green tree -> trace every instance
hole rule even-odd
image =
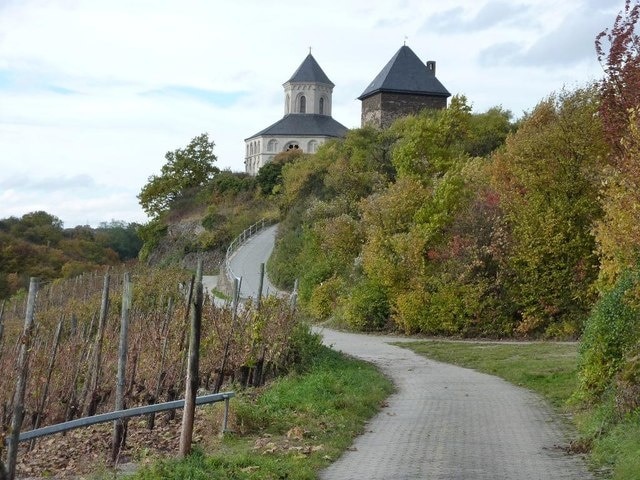
[[[282,185],[282,170],[283,164],[280,162],[273,161],[261,167],[256,177],[256,181],[259,186],[261,192],[265,195],[270,195],[276,193],[276,188]]]
[[[114,250],[118,255],[121,260],[136,259],[142,246],[142,241],[138,234],[139,224],[113,220],[110,222],[104,222],[99,225],[95,232],[95,240],[104,247]]]
[[[543,101],[523,121],[520,127],[494,159],[494,186],[500,196],[500,202],[510,237],[505,266],[509,280],[507,284],[520,316],[518,332],[525,335],[576,336],[581,332],[582,323],[594,300],[592,286],[599,270],[592,227],[601,214],[596,180],[599,163],[606,152],[601,123],[597,115],[599,100],[597,89],[591,86],[571,92],[562,92]]]
[[[16,237],[41,245],[47,245],[54,246],[63,238],[63,223],[59,218],[44,211],[35,211],[24,215],[19,219],[12,218],[4,220],[9,232]]]
[[[185,196],[192,189],[203,186],[212,180],[219,170],[214,164],[217,159],[213,152],[214,142],[210,141],[207,134],[203,133],[193,139],[186,148],[168,152],[165,156],[166,162],[162,167],[160,176],[153,175],[138,195],[139,202],[144,210],[151,216],[157,216],[168,210],[175,201]]]
[[[515,131],[516,127],[512,120],[512,113],[499,107],[493,107],[483,113],[473,114],[469,121],[469,129],[467,137],[464,142],[464,148],[465,152],[474,157],[483,157],[487,156],[499,147],[503,145],[509,133]]]
[[[392,126],[390,130],[399,137],[392,151],[393,164],[400,176],[411,175],[429,182],[435,176],[443,174],[464,152],[464,141],[468,133],[471,116],[471,110],[464,96],[454,96],[447,110],[426,110],[415,116],[410,116],[397,120]]]

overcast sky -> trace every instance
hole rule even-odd
[[[599,31],[611,26],[617,13],[624,7],[624,0],[398,0],[326,0],[322,2],[243,0],[0,0],[0,219],[42,209],[62,219],[67,227],[113,220],[147,221],[135,198],[150,176],[159,173],[167,151],[186,146],[192,138],[206,131],[214,142],[219,167],[243,171],[244,139],[282,118],[284,107],[283,85],[312,48],[313,55],[334,84],[333,117],[347,127],[360,126],[360,102],[356,99],[405,41],[423,61],[436,60],[438,78],[452,94],[465,94],[477,113],[499,104],[519,116],[555,90],[578,87],[603,76],[594,51],[594,38]]]

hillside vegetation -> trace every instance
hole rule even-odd
[[[551,94],[513,125],[507,112],[498,107],[481,114],[473,113],[464,97],[453,97],[449,108],[400,119],[387,130],[353,129],[345,140],[324,144],[315,156],[303,155],[281,165],[281,178],[273,190],[283,214],[277,247],[269,265],[270,276],[284,288],[299,279],[301,308],[312,318],[366,331],[388,329],[432,335],[507,338],[581,339],[575,406],[585,411],[586,446],[596,445],[602,461],[616,462],[616,439],[624,439],[626,452],[637,451],[637,425],[640,397],[640,37],[636,34],[640,4],[628,0],[612,26],[596,37],[596,49],[605,74],[601,81]]]
[[[197,258],[203,258],[207,273],[218,268],[229,243],[248,226],[263,218],[273,219],[279,215],[276,204],[262,193],[260,180],[243,173],[237,173],[226,170],[220,171],[214,164],[217,158],[213,152],[214,142],[210,141],[207,134],[201,134],[191,140],[187,147],[168,152],[160,175],[152,175],[138,196],[141,205],[152,219],[138,231],[144,243],[139,258],[154,266],[179,265],[190,268],[195,266]]]
[[[37,211],[26,214],[19,218],[15,217],[0,219],[0,299],[6,298],[27,287],[31,276],[47,280],[59,278],[69,278],[105,265],[114,265],[136,258],[142,244],[136,233],[138,225],[115,221],[101,224],[98,228],[83,226],[65,229],[61,220],[45,211]]]

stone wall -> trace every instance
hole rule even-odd
[[[434,109],[446,109],[447,101],[446,97],[397,93],[382,92],[362,100],[362,112],[361,116],[362,126],[370,125],[382,128],[387,128],[398,118],[409,115],[418,113],[422,110],[427,108]]]

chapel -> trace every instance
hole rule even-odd
[[[285,97],[284,108],[284,117],[272,125],[245,139],[245,171],[251,175],[256,175],[261,167],[273,160],[274,156],[280,152],[298,148],[307,153],[315,153],[320,145],[328,139],[344,137],[349,129],[332,118],[332,94],[334,86],[310,52],[289,80],[283,84]]]

